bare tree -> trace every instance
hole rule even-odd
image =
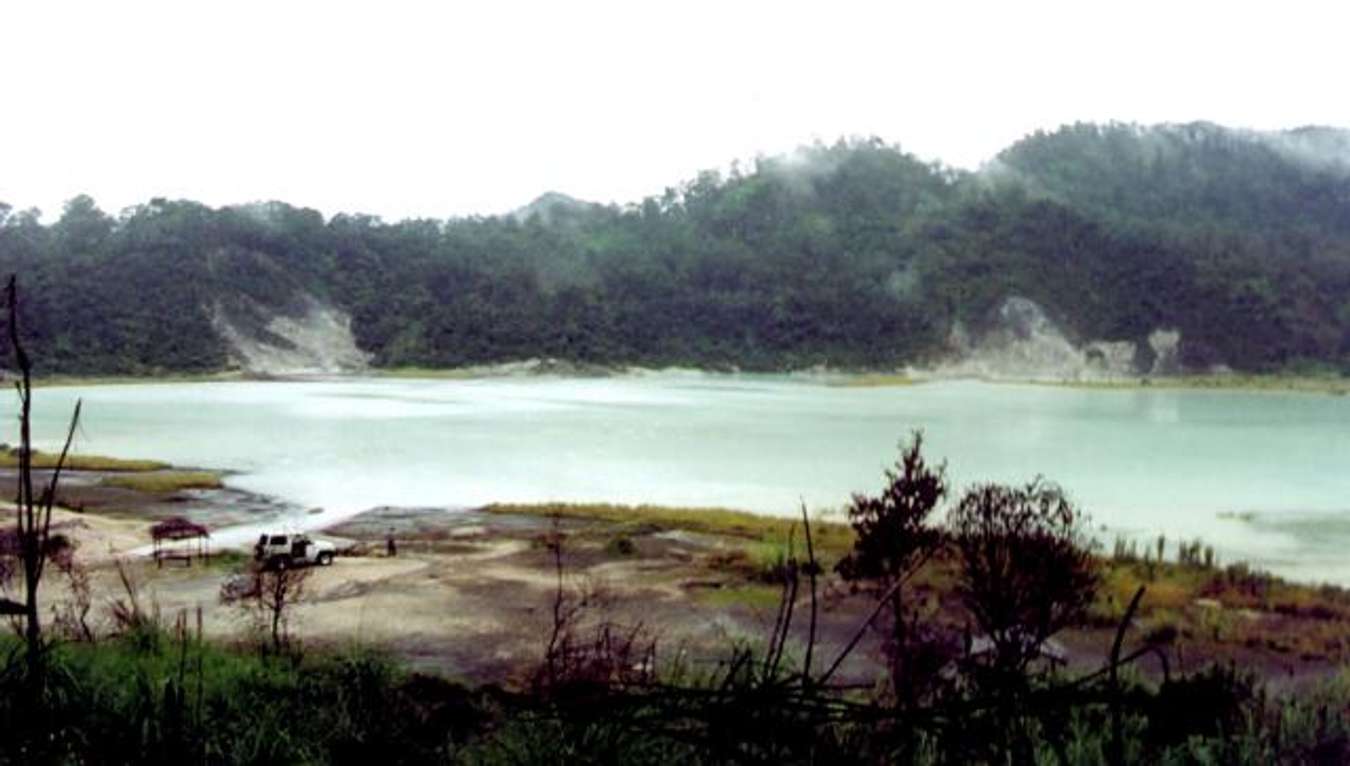
[[[159,602],[152,595],[148,604],[142,601],[142,583],[133,564],[125,559],[118,556],[113,562],[125,597],[114,597],[108,604],[108,614],[111,619],[114,634],[133,638],[139,646],[157,646],[164,628]]]
[[[307,583],[311,570],[305,567],[269,567],[257,562],[242,577],[223,584],[220,593],[222,603],[235,605],[251,620],[254,628],[260,633],[269,637],[272,650],[278,653],[290,645],[289,625],[294,607],[305,600]]]
[[[33,470],[33,451],[31,439],[32,373],[31,362],[22,344],[18,324],[18,290],[16,277],[11,276],[7,289],[10,349],[20,377],[15,385],[20,399],[20,436],[18,458],[16,509],[17,556],[24,583],[24,601],[20,603],[8,600],[0,600],[0,612],[22,615],[29,672],[36,678],[42,669],[43,644],[38,591],[45,567],[52,555],[51,517],[58,485],[80,417],[81,403],[77,401],[63,447],[45,486],[36,491]]]

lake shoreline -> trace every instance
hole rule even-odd
[[[606,618],[637,625],[711,660],[723,650],[727,630],[753,637],[772,621],[782,590],[773,569],[785,551],[788,520],[746,518],[724,511],[705,521],[692,515],[695,510],[576,503],[493,506],[459,510],[436,507],[375,507],[312,533],[338,542],[342,552],[333,566],[314,569],[309,599],[298,608],[294,629],[310,646],[344,646],[353,642],[382,647],[419,669],[485,683],[517,682],[538,659],[559,577],[549,541],[562,538],[566,587],[601,588]],[[1225,569],[1102,556],[1102,586],[1088,622],[1064,632],[1057,640],[1074,672],[1088,672],[1102,663],[1129,597],[1142,585],[1147,593],[1130,632],[1134,639],[1157,644],[1171,656],[1171,671],[1194,671],[1216,662],[1249,667],[1274,688],[1294,692],[1332,676],[1350,657],[1350,643],[1337,638],[1350,630],[1350,600],[1345,591],[1289,583],[1238,567]],[[243,546],[214,546],[210,564],[158,566],[142,553],[156,515],[62,511],[56,520],[61,534],[74,534],[88,559],[99,601],[118,597],[117,561],[129,566],[166,615],[203,608],[207,636],[216,641],[236,641],[241,629],[235,616],[216,601],[221,586],[251,560]],[[839,581],[833,566],[852,545],[847,526],[821,524],[812,530],[823,571],[821,645],[837,651],[871,610],[869,596]],[[929,627],[956,642],[964,621],[951,558],[941,555],[912,581],[915,595],[930,606]],[[884,649],[871,633],[842,673],[850,682],[867,683],[885,668]],[[1161,678],[1162,667],[1150,661],[1140,667],[1147,678]],[[391,537],[397,545],[396,557],[385,551]]]
[[[679,377],[704,377],[712,379],[778,379],[843,388],[886,388],[961,381],[972,381],[996,385],[1032,385],[1097,391],[1170,390],[1300,393],[1340,396],[1350,395],[1350,377],[1302,375],[1228,373],[1203,373],[1168,376],[1107,377],[1078,379],[1049,376],[996,376],[963,374],[913,368],[897,369],[835,369],[821,367],[773,371],[686,367],[607,366],[551,360],[529,360],[445,368],[405,367],[339,371],[302,371],[264,374],[235,370],[200,373],[175,373],[164,375],[57,376],[36,377],[33,384],[39,388],[229,382],[325,382],[361,379],[472,381],[480,380],[545,378],[568,379]]]
[[[140,468],[98,456],[82,456],[79,464],[106,467],[69,472],[60,490],[61,508],[56,525],[85,551],[101,599],[117,597],[116,561],[130,559],[145,584],[170,612],[207,605],[206,626],[212,637],[227,641],[235,629],[230,614],[214,603],[214,593],[249,561],[248,547],[256,533],[304,529],[339,542],[343,554],[333,567],[318,569],[314,601],[302,607],[299,635],[322,646],[357,640],[382,645],[422,669],[456,674],[485,683],[520,677],[538,655],[532,633],[512,626],[541,624],[558,579],[547,541],[560,533],[566,541],[568,579],[603,584],[615,613],[714,654],[723,636],[709,625],[731,625],[751,636],[772,613],[781,592],[773,569],[802,533],[800,521],[726,509],[587,503],[500,503],[470,508],[377,506],[335,521],[281,500],[229,488],[131,489],[105,481],[130,475],[153,476],[181,469],[146,460]],[[1197,557],[1176,561],[1173,543],[1165,560],[1148,545],[1098,552],[1102,586],[1088,622],[1065,632],[1059,641],[1072,667],[1085,672],[1100,662],[1131,595],[1142,585],[1147,595],[1135,620],[1138,636],[1176,646],[1172,669],[1196,670],[1211,662],[1242,663],[1275,687],[1293,691],[1331,676],[1350,656],[1350,593],[1343,588],[1290,581],[1235,563],[1222,566]],[[812,528],[831,616],[821,630],[825,645],[841,645],[869,609],[868,599],[837,579],[833,566],[852,547],[852,530],[838,521],[814,518]],[[146,554],[151,523],[180,514],[213,528],[213,565],[159,568]],[[914,582],[915,592],[936,606],[930,618],[936,630],[958,637],[963,616],[951,556],[939,556]],[[862,683],[885,666],[882,647],[869,639],[847,676]],[[13,481],[14,469],[0,469],[0,481]],[[396,557],[385,552],[391,537],[399,549]],[[1162,668],[1145,666],[1145,674],[1155,677]]]
[[[801,501],[813,509],[838,509],[855,493],[874,489],[894,459],[896,441],[921,428],[932,460],[948,460],[956,488],[987,481],[1014,484],[1042,475],[1061,485],[1108,536],[1204,540],[1226,561],[1249,561],[1285,576],[1350,584],[1350,566],[1332,558],[1333,541],[1350,539],[1350,519],[1338,475],[1350,452],[1339,426],[1350,413],[1342,398],[1207,391],[1103,393],[1054,386],[935,381],[900,388],[865,379],[870,388],[857,391],[790,378],[675,371],[619,378],[507,377],[470,382],[330,378],[285,386],[243,381],[224,386],[200,383],[52,389],[37,396],[34,429],[41,449],[58,449],[76,399],[85,402],[79,450],[166,460],[180,466],[221,466],[238,472],[227,484],[295,503],[306,527],[381,505],[479,507],[495,502],[593,502],[741,508],[762,515],[794,516]],[[317,519],[304,509],[327,508]]]

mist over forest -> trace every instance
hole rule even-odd
[[[685,365],[716,369],[787,370],[819,366],[861,370],[937,364],[952,355],[954,333],[980,334],[1012,295],[1034,302],[1073,340],[1133,341],[1137,371],[1151,369],[1150,333],[1176,330],[1182,371],[1347,371],[1350,363],[1350,132],[1319,128],[1260,133],[1197,123],[1154,126],[1078,124],[1024,138],[975,173],[930,164],[874,138],[811,146],[723,174],[710,171],[639,203],[621,207],[590,204],[552,192],[506,216],[390,222],[355,213],[331,217],[279,201],[213,209],[189,200],[154,199],[111,216],[87,196],[71,199],[56,222],[44,226],[38,213],[0,204],[0,269],[19,274],[25,286],[23,314],[39,373],[138,374],[214,371],[238,365],[237,336],[284,347],[295,341],[276,331],[276,321],[327,311],[349,325],[360,357],[377,366],[447,367],[545,357],[592,365]]]

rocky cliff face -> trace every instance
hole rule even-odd
[[[256,304],[247,304],[252,321],[241,321],[238,310],[230,311],[219,301],[212,307],[212,325],[229,347],[232,364],[249,373],[268,375],[329,374],[361,371],[367,368],[370,355],[358,349],[351,331],[351,318],[344,312],[307,294],[299,297],[299,309],[289,314],[270,313]]]
[[[1138,343],[1126,340],[1091,340],[1077,344],[1035,302],[1019,296],[1009,296],[999,307],[984,332],[973,334],[958,322],[949,335],[950,360],[937,369],[938,374],[1001,379],[1061,381],[1105,381],[1148,375],[1175,374],[1180,371],[1179,358],[1180,333],[1174,330],[1156,329],[1148,338],[1149,354],[1141,354]]]

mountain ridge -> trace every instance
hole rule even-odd
[[[296,320],[315,306],[349,324],[353,345],[341,358],[385,366],[453,367],[546,357],[593,365],[673,365],[750,369],[934,367],[959,361],[950,339],[956,327],[972,339],[967,352],[1001,333],[996,317],[1012,298],[1034,304],[1072,348],[1121,375],[1152,372],[1156,333],[1177,333],[1177,370],[1350,369],[1350,175],[1341,159],[1350,131],[1308,127],[1272,133],[1229,129],[1208,123],[1155,126],[1078,124],[1025,137],[977,173],[924,162],[876,139],[816,144],[787,156],[760,158],[749,171],[707,172],[662,195],[625,207],[587,203],[553,191],[502,217],[384,222],[370,216],[321,214],[277,202],[214,209],[189,201],[152,200],[112,219],[87,197],[73,198],[53,225],[0,204],[0,268],[20,275],[35,354],[51,372],[140,374],[221,369],[240,364],[237,338],[227,338],[219,320],[285,351],[267,328],[276,319]]]

